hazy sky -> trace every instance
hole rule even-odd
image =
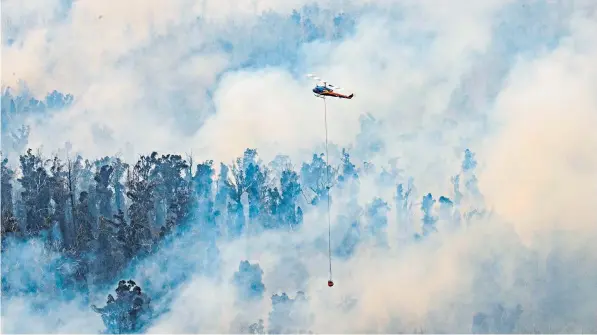
[[[17,88],[24,84],[40,99],[53,90],[74,94],[76,102],[68,109],[28,120],[33,125],[29,145],[50,152],[72,142],[74,149],[92,157],[123,152],[129,160],[151,151],[192,153],[196,158],[230,161],[248,147],[257,148],[266,162],[279,153],[290,155],[297,164],[321,147],[324,135],[322,102],[310,93],[314,82],[304,76],[312,72],[355,94],[354,100],[328,100],[330,140],[339,146],[358,148],[359,117],[368,112],[382,123],[360,139],[382,139],[386,148],[380,153],[357,152],[381,166],[396,156],[408,176],[413,176],[419,192],[450,195],[450,176],[459,172],[463,149],[471,148],[479,161],[478,177],[486,208],[494,210],[495,218],[462,232],[442,235],[432,242],[401,249],[394,241],[390,252],[364,247],[350,261],[338,264],[336,287],[325,288],[325,256],[307,248],[301,256],[292,247],[325,233],[325,223],[316,213],[306,218],[306,231],[293,236],[267,235],[219,246],[224,258],[221,283],[214,283],[200,276],[192,279],[170,313],[156,323],[155,332],[228,332],[231,321],[240,313],[227,282],[242,258],[258,261],[265,272],[266,297],[283,290],[294,290],[284,280],[289,270],[278,264],[284,256],[304,262],[310,275],[306,290],[315,319],[314,332],[391,332],[425,325],[429,331],[469,332],[472,313],[502,298],[509,304],[521,303],[527,312],[523,321],[527,327],[549,320],[560,327],[575,316],[576,329],[597,326],[597,271],[586,264],[597,263],[597,249],[591,238],[597,237],[597,131],[597,7],[594,1],[463,1],[339,0],[168,1],[131,0],[124,2],[86,0],[2,1],[2,85]],[[32,325],[4,319],[7,330],[64,331],[102,327],[98,316],[75,306],[62,306],[82,316],[59,327],[48,318]],[[361,205],[378,195],[391,202],[392,188],[384,189],[364,179],[358,198]],[[157,282],[169,280],[148,262],[131,272]],[[540,313],[562,296],[566,291],[560,320]],[[27,300],[11,302],[2,316],[26,313]],[[489,261],[500,263],[500,273],[489,279],[480,264]],[[247,319],[265,318],[271,304],[267,298]],[[518,279],[530,282],[551,277],[551,284],[533,284],[533,290],[520,288]],[[166,252],[195,261],[182,247],[173,246]],[[359,302],[350,312],[338,307],[349,296]],[[346,212],[348,197],[342,194],[333,214]],[[547,264],[552,254],[563,262],[553,275]],[[571,281],[577,285],[575,290],[555,289]],[[301,22],[294,21],[293,8],[301,14]],[[389,223],[396,225],[394,208]],[[37,251],[27,247],[32,259]],[[333,18],[344,12],[343,20]]]

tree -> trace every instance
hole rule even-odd
[[[94,179],[98,168],[101,168],[102,164],[97,162],[91,162],[90,160],[77,157],[77,158],[73,164],[72,176],[74,183],[73,189],[77,190],[74,194],[85,192],[85,196],[87,207],[86,207],[89,223],[93,233],[96,233],[95,229],[99,226],[99,215],[97,189],[97,183]]]
[[[70,203],[70,212],[71,222],[69,235],[70,233],[72,239],[70,242],[75,245],[78,243],[77,240],[78,237],[77,232],[77,225],[78,225],[76,204],[75,200],[75,196],[77,187],[77,180],[78,172],[80,169],[82,157],[77,155],[77,159],[73,163],[68,157],[67,161],[66,180],[68,191],[68,196]],[[73,245],[70,245],[71,249],[76,252],[76,248],[72,249]]]
[[[342,174],[338,176],[338,182],[340,186],[342,186],[349,181],[354,180],[358,180],[359,177],[357,167],[350,161],[350,156],[347,150],[343,148],[342,151]]]
[[[433,215],[432,210],[434,205],[436,201],[430,193],[429,193],[423,197],[422,202],[420,207],[424,214],[422,219],[423,223],[422,227],[423,232],[422,236],[426,236],[433,231],[437,231],[436,223],[438,219]]]
[[[278,228],[285,223],[281,208],[282,204],[282,198],[279,191],[277,187],[272,188],[268,188],[268,194],[265,200],[266,204],[267,214],[267,218],[263,218],[262,221],[264,228],[269,229],[273,229]]]
[[[226,214],[226,228],[228,237],[233,238],[241,235],[245,228],[244,210],[241,199],[242,195],[241,182],[241,176],[233,174],[232,178],[235,178],[235,182],[231,182],[229,174],[231,169],[227,166],[221,163],[220,168],[220,173],[218,179],[218,189],[215,202],[216,204],[216,214],[221,213],[225,210]]]
[[[93,304],[91,307],[96,313],[100,314],[105,325],[107,333],[141,333],[148,326],[153,310],[150,304],[152,299],[132,280],[120,280],[116,289],[116,300],[110,293],[108,296],[106,306],[99,308]]]
[[[241,301],[259,300],[263,298],[263,294],[265,290],[262,277],[263,277],[263,271],[258,264],[251,264],[246,260],[240,262],[238,271],[234,273],[233,282],[237,289],[238,299]]]
[[[68,171],[64,170],[64,165],[58,157],[54,157],[50,169],[51,175],[50,179],[51,197],[55,206],[53,216],[58,223],[63,242],[62,247],[68,249],[73,242],[74,236],[71,235],[73,231],[68,224],[67,217],[67,211],[68,201],[70,197],[68,185]]]
[[[347,216],[340,216],[339,221],[344,225],[349,222],[349,228],[345,231],[341,241],[339,245],[334,249],[335,256],[341,258],[346,259],[352,256],[360,242],[361,238],[361,226],[359,221],[355,220],[351,221]]]
[[[401,183],[397,186],[395,200],[397,216],[397,220],[399,227],[399,239],[403,241],[412,237],[411,216],[411,212],[412,204],[411,197],[413,196],[414,190],[413,179],[411,178],[406,186],[406,191],[405,186]]]
[[[302,210],[297,205],[297,201],[303,191],[299,182],[299,177],[296,172],[289,170],[283,170],[280,182],[281,184],[281,197],[280,206],[281,222],[292,227],[299,226],[302,222]]]
[[[125,187],[122,181],[125,174],[129,167],[129,165],[117,157],[113,160],[112,165],[113,170],[111,176],[111,184],[113,188],[114,192],[115,202],[115,206],[116,212],[123,211],[125,208]]]
[[[279,294],[275,294],[271,297],[272,303],[272,310],[269,314],[268,331],[269,334],[293,333],[305,333],[307,328],[311,325],[312,317],[309,313],[309,310],[307,304],[307,300],[303,292],[299,291],[296,295],[295,299],[291,299],[286,293]]]
[[[321,201],[326,200],[329,195],[329,191],[332,186],[332,181],[336,179],[337,171],[325,162],[324,158],[324,154],[319,154],[321,155],[313,154],[311,163],[303,163],[301,167],[300,176],[300,180],[303,187],[311,189],[315,195],[310,202],[313,205],[318,205]]]
[[[465,178],[465,185],[466,189],[472,197],[473,202],[477,208],[483,206],[483,197],[480,191],[478,186],[478,182],[477,178],[475,174],[475,170],[478,164],[474,153],[467,148],[465,151],[465,156],[462,163],[462,173]]]
[[[2,213],[13,213],[13,205],[12,192],[13,190],[12,185],[12,181],[14,177],[14,171],[8,167],[8,158],[2,158],[1,167],[1,173],[0,177],[1,187],[1,202],[0,204]]]
[[[460,190],[460,174],[459,176],[458,174],[451,178],[451,182],[453,186],[454,199],[454,203],[458,206],[460,203],[463,196],[463,195]]]
[[[483,197],[478,187],[478,181],[474,171],[478,165],[475,155],[470,149],[465,149],[464,156],[461,166],[461,173],[452,178],[452,182],[454,186],[455,200],[456,204],[458,205],[463,197],[463,194],[460,192],[459,185],[462,176],[464,182],[465,188],[470,196],[470,199],[475,207],[480,210],[479,207],[483,206]]]
[[[192,179],[194,186],[195,196],[197,199],[197,206],[196,210],[206,232],[211,238],[219,235],[217,224],[215,218],[214,208],[215,206],[213,198],[214,194],[213,189],[213,177],[215,173],[213,166],[213,160],[209,160],[197,165],[195,174]]]
[[[230,190],[228,199],[231,200],[228,204],[228,217],[229,223],[228,228],[230,236],[239,236],[245,229],[245,225],[244,212],[242,202],[242,195],[247,194],[249,209],[249,221],[256,229],[258,224],[263,223],[264,217],[260,216],[267,205],[268,188],[266,184],[267,176],[267,170],[263,169],[257,159],[257,152],[253,149],[246,149],[242,158],[238,157],[232,166],[232,176],[235,182],[228,182],[226,189]]]
[[[249,207],[249,219],[252,224],[257,223],[268,192],[266,184],[267,176],[267,170],[261,167],[259,162],[257,160],[257,151],[254,149],[246,149],[242,159],[238,157],[233,167],[233,173],[237,186],[240,187],[241,195],[246,192],[248,197]]]
[[[439,201],[438,199],[440,206],[439,211],[439,215],[438,219],[447,222],[451,225],[454,223],[452,222],[453,216],[454,203],[448,198],[444,196],[440,196]]]
[[[248,331],[249,334],[266,334],[265,332],[265,328],[264,323],[262,319],[259,319],[257,323],[254,323],[249,326]]]
[[[388,204],[380,198],[376,197],[367,207],[366,211],[366,215],[368,223],[367,229],[370,235],[375,239],[376,243],[380,246],[387,246],[387,228],[388,224],[387,213],[389,212],[390,208]]]
[[[24,189],[21,194],[26,210],[26,233],[32,235],[36,235],[50,227],[50,202],[51,198],[50,189],[50,179],[41,157],[33,154],[31,149],[28,149],[25,155],[20,155],[20,161],[22,177],[18,179]]]
[[[89,199],[88,194],[85,190],[79,193],[78,204],[76,205],[75,216],[77,219],[75,223],[74,231],[75,239],[73,247],[80,256],[90,251],[92,247],[90,243],[94,240],[92,223],[93,219],[89,210]]]
[[[7,236],[19,233],[20,229],[19,230],[18,222],[13,211],[13,200],[12,191],[13,193],[12,181],[14,177],[14,171],[8,167],[8,158],[2,158],[0,180],[1,184],[0,188],[1,197],[0,201],[1,211],[1,218],[2,224],[0,224],[2,240]],[[1,244],[4,248],[4,243]]]
[[[151,156],[142,156],[128,174],[127,182],[126,183],[128,190],[126,194],[129,199],[131,199],[131,203],[128,209],[128,215],[133,226],[135,226],[139,233],[136,238],[138,239],[140,245],[133,247],[138,250],[142,250],[141,245],[148,247],[152,238],[151,229],[155,207],[155,198],[156,180],[150,178],[155,168],[155,156],[158,154],[154,152]]]
[[[216,184],[216,193],[214,202],[216,214],[222,213],[225,211],[229,196],[231,192],[229,182],[229,167],[221,162],[218,176]]]
[[[111,188],[110,189],[112,176],[114,169],[111,165],[102,165],[100,169],[95,172],[94,180],[96,183],[96,194],[98,198],[99,212],[100,216],[106,218],[110,218],[112,215],[112,200],[113,192]]]
[[[116,220],[108,219],[104,217],[100,217],[100,221],[98,237],[98,247],[95,251],[95,265],[97,273],[102,281],[110,280],[120,269],[138,253],[141,246],[135,236],[128,238],[129,236],[134,235],[129,229],[122,213],[114,215]],[[122,246],[121,233],[124,229],[126,236],[125,242],[126,246]]]
[[[190,211],[192,200],[192,192],[190,180],[187,180],[184,174],[188,173],[189,165],[180,155],[163,155],[158,158],[155,152],[151,156],[151,161],[154,166],[150,174],[150,179],[155,188],[155,197],[157,208],[161,211],[165,210],[165,224],[170,229],[188,220],[190,216]],[[156,225],[162,225],[161,219],[156,218]]]

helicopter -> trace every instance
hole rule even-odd
[[[327,97],[334,97],[344,99],[352,99],[354,95],[353,93],[346,95],[337,92],[342,90],[342,88],[329,84],[327,82],[312,74],[307,74],[307,76],[319,82],[312,90],[315,96],[324,99]]]

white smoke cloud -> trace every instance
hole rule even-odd
[[[494,122],[501,125],[494,136],[488,140],[487,168],[481,178],[481,186],[487,193],[499,213],[515,224],[520,234],[533,234],[546,229],[562,229],[574,231],[586,229],[597,230],[594,224],[597,219],[592,203],[597,195],[597,138],[594,129],[597,124],[597,98],[594,93],[597,89],[597,52],[595,36],[587,33],[597,27],[597,22],[594,16],[574,16],[571,26],[571,35],[563,40],[557,49],[537,59],[520,61],[513,70],[508,81],[509,85],[501,92],[496,102]]]

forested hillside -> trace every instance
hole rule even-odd
[[[324,154],[314,153],[311,160],[296,166],[284,155],[269,163],[259,160],[257,150],[249,148],[231,164],[211,160],[197,163],[189,157],[154,152],[140,157],[137,162],[125,162],[119,157],[90,158],[74,155],[62,159],[29,148],[18,156],[18,161],[2,160],[2,240],[3,256],[10,255],[2,264],[3,273],[18,273],[22,266],[11,253],[11,248],[18,252],[20,242],[37,241],[43,250],[58,253],[58,258],[38,261],[46,267],[39,281],[14,283],[9,275],[2,278],[3,300],[17,295],[46,294],[58,299],[71,299],[76,295],[114,284],[130,265],[144,258],[161,259],[160,249],[166,239],[191,234],[193,239],[204,241],[209,245],[204,264],[189,264],[189,271],[218,272],[218,241],[239,239],[244,235],[256,235],[269,231],[301,232],[305,213],[325,210],[328,196],[334,205],[330,189],[339,189],[353,195],[347,214],[337,218],[346,222],[341,241],[334,241],[333,258],[349,259],[362,240],[372,240],[377,247],[386,248],[391,244],[387,235],[389,209],[395,206],[402,241],[417,241],[436,231],[438,219],[451,222],[446,228],[455,229],[469,221],[471,217],[484,214],[483,208],[461,213],[458,206],[464,191],[474,197],[478,196],[474,171],[476,163],[473,153],[467,150],[463,153],[462,171],[453,178],[453,190],[448,190],[449,196],[413,195],[413,180],[402,180],[397,171],[378,171],[368,162],[352,162],[348,150],[342,150],[342,157],[338,166],[327,165]],[[2,112],[7,121],[13,115],[50,112],[54,108],[64,108],[73,98],[55,91],[43,101],[21,99],[5,91]],[[264,290],[259,265],[241,261],[233,282],[238,286],[240,300],[263,299]],[[372,198],[363,209],[353,198],[359,191],[359,179],[363,176],[374,178],[380,183],[394,182],[395,193],[391,199]],[[269,325],[275,331],[298,331],[285,321],[285,312],[274,309]],[[9,131],[2,134],[13,136],[13,149],[27,144],[26,130],[16,133]],[[317,248],[325,253],[327,225],[321,222]],[[294,301],[285,294],[272,296],[273,305],[287,305]],[[414,222],[413,211],[422,213],[420,223]],[[461,193],[461,177],[466,179]],[[262,327],[257,323],[250,328]]]

